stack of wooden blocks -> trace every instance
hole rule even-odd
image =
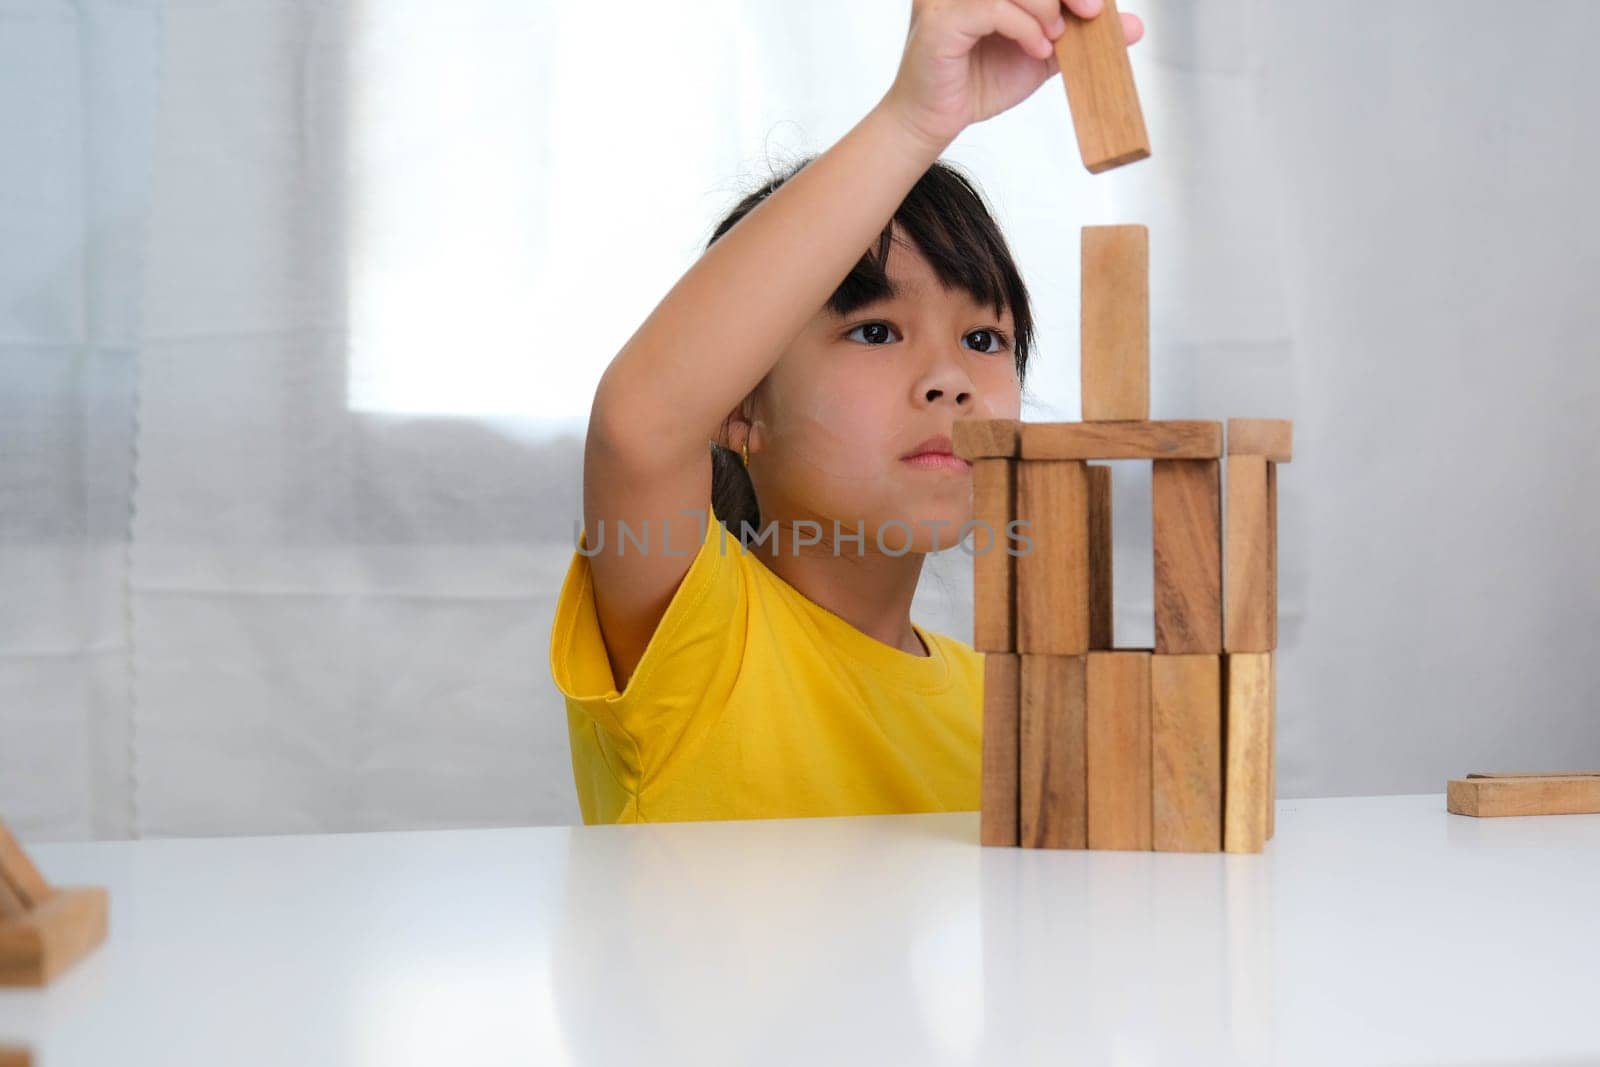
[[[975,648],[985,653],[981,839],[984,846],[1259,853],[1273,833],[1275,705],[1274,652],[1277,646],[1276,465],[1290,461],[1292,426],[1287,420],[1239,419],[1220,421],[1150,421],[1148,392],[1148,233],[1144,226],[1085,227],[1082,246],[1082,423],[1025,423],[1014,420],[964,420],[955,425],[954,450],[972,463],[978,541],[974,546]],[[1155,648],[1116,650],[1112,637],[1111,471],[1108,460],[1147,460],[1152,466]]]

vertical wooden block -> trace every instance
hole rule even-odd
[[[1269,475],[1271,465],[1264,457],[1252,455],[1231,455],[1227,456],[1225,583],[1225,650],[1229,652],[1270,652],[1276,647],[1276,607],[1274,529],[1275,496]]]
[[[1150,156],[1150,147],[1127,52],[1127,45],[1115,2],[1106,0],[1100,15],[1086,21],[1063,9],[1068,28],[1054,44],[1083,162],[1090,173],[1097,173]]]
[[[1017,846],[1019,842],[1020,756],[1020,660],[1017,654],[989,652],[984,655],[984,677],[980,843],[986,846]]]
[[[4,822],[0,820],[0,879],[8,883],[15,896],[28,908],[39,906],[51,895],[51,888]]]
[[[1092,464],[1088,467],[1089,485],[1089,545],[1090,601],[1089,638],[1090,649],[1111,649],[1114,645],[1113,620],[1113,542],[1112,509],[1112,470],[1109,466]]]
[[[1148,229],[1142,225],[1084,226],[1081,238],[1081,310],[1080,365],[1083,421],[1145,421],[1149,419],[1149,358]]]
[[[1152,821],[1150,675],[1151,653],[1143,651],[1090,652],[1087,658],[1087,741],[1088,847],[1093,849],[1148,850],[1152,847]]]
[[[1271,700],[1271,653],[1231,653],[1226,656],[1226,753],[1224,849],[1229,852],[1261,852],[1265,844],[1269,793],[1270,714]]]
[[[985,652],[1010,652],[1016,649],[1015,624],[1015,559],[1008,551],[1011,545],[1006,533],[1007,525],[1015,515],[1015,459],[995,457],[972,460],[975,530],[973,535],[974,585],[974,649]]]
[[[1220,465],[1217,460],[1156,460],[1153,464],[1152,493],[1154,569],[1155,651],[1159,654],[1221,653],[1223,646],[1222,531]]]
[[[1017,650],[1023,654],[1082,655],[1089,650],[1089,605],[1088,484],[1087,464],[1073,460],[1020,460],[1017,467],[1017,513],[1020,526],[1016,560]]]
[[[1086,657],[1022,654],[1021,663],[1020,843],[1023,847],[1083,849],[1087,847],[1086,710]]]
[[[31,1067],[33,1061],[30,1052],[27,1048],[12,1046],[0,1046],[0,1067]]]
[[[1151,659],[1152,769],[1152,846],[1159,851],[1217,852],[1222,848],[1222,757],[1221,656],[1213,654],[1155,655]]]
[[[1275,835],[1275,810],[1277,794],[1276,783],[1276,653],[1267,653],[1269,681],[1268,698],[1268,778],[1266,824],[1266,836],[1269,840]]]

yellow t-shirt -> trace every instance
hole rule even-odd
[[[714,518],[624,691],[617,691],[599,627],[584,530],[567,572],[556,608],[550,650],[552,677],[565,698],[575,782],[584,823],[803,817],[979,809],[983,658],[967,644],[913,625],[932,655],[916,656],[871,638],[790,586]]]

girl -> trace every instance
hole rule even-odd
[[[1026,290],[995,223],[972,186],[937,158],[965,126],[1009,109],[1058,74],[1052,41],[1065,30],[1060,0],[915,0],[899,73],[881,101],[833,147],[752,193],[717,227],[707,248],[607,366],[593,402],[584,458],[584,525],[557,604],[550,649],[552,674],[566,701],[574,776],[585,823],[977,810],[980,788],[982,657],[969,646],[913,624],[908,614],[926,553],[956,544],[972,508],[969,466],[950,452],[957,420],[1017,416],[1033,329]],[[1065,0],[1075,15],[1096,17],[1102,0]],[[1130,44],[1143,34],[1137,18],[1122,16]]]

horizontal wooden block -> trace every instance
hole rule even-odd
[[[1013,419],[980,419],[968,418],[955,421],[952,430],[952,449],[956,455],[969,461],[992,457],[1008,457],[1017,455],[1020,422]]]
[[[1020,843],[1022,847],[1082,849],[1087,847],[1086,708],[1086,657],[1022,654],[1021,661]]]
[[[1160,851],[1218,852],[1223,846],[1223,799],[1221,655],[1158,655],[1151,658],[1152,776],[1153,849]]]
[[[980,458],[972,461],[973,517],[978,524],[973,532],[974,616],[974,649],[986,652],[1009,652],[1015,650],[1016,558],[1010,554],[1012,543],[1007,534],[1008,525],[1017,514],[1015,488],[1016,460],[1005,458]]]
[[[1276,648],[1276,635],[1275,498],[1269,478],[1272,465],[1262,456],[1232,455],[1227,457],[1224,646],[1227,652],[1269,652]]]
[[[1152,844],[1151,783],[1150,653],[1140,651],[1090,651],[1086,661],[1088,847],[1092,849],[1149,850]]]
[[[1271,653],[1241,653],[1226,655],[1223,668],[1226,679],[1225,727],[1224,850],[1228,852],[1262,852],[1266,840],[1270,790]]]
[[[1216,460],[1158,460],[1153,463],[1152,488],[1155,650],[1158,654],[1220,653],[1223,649],[1222,532],[1220,461]]]
[[[1112,515],[1112,472],[1109,466],[1091,464],[1088,468],[1089,486],[1088,544],[1090,592],[1089,641],[1091,649],[1111,649],[1114,644],[1113,524]]]
[[[1090,173],[1099,173],[1150,156],[1150,145],[1134,81],[1123,28],[1114,0],[1106,0],[1098,16],[1085,20],[1063,8],[1067,28],[1054,44],[1082,159]]]
[[[1259,455],[1274,463],[1289,463],[1292,459],[1292,421],[1275,419],[1250,419],[1232,418],[1227,421],[1227,454],[1232,455]]]
[[[1485,778],[1535,778],[1600,776],[1600,770],[1583,771],[1516,772],[1497,772],[1489,773],[1481,772],[1469,773],[1466,777],[1470,779]]]
[[[984,681],[981,776],[980,844],[987,846],[1017,846],[1019,841],[1020,755],[1020,658],[1015,653],[990,653],[984,655]]]
[[[1592,775],[1567,776],[1515,776],[1455,779],[1447,783],[1447,808],[1451,813],[1483,817],[1600,813],[1600,777]]]
[[[1081,236],[1080,374],[1082,414],[1084,421],[1149,420],[1148,228],[1141,225],[1084,226]]]
[[[1168,420],[1164,421],[1135,421],[1024,423],[1021,428],[1020,453],[1022,459],[1085,460],[1148,459],[1215,459],[1222,455],[1223,431],[1221,422],[1208,421]]]
[[[0,986],[42,986],[103,941],[107,931],[107,894],[103,888],[56,888],[43,903],[31,909],[25,917],[0,924]]]
[[[1020,523],[1016,562],[1016,625],[1017,651],[1024,653],[1079,656],[1089,650],[1089,546],[1088,523],[1089,495],[1087,465],[1073,461],[1019,462],[1017,473],[1017,516]]]

